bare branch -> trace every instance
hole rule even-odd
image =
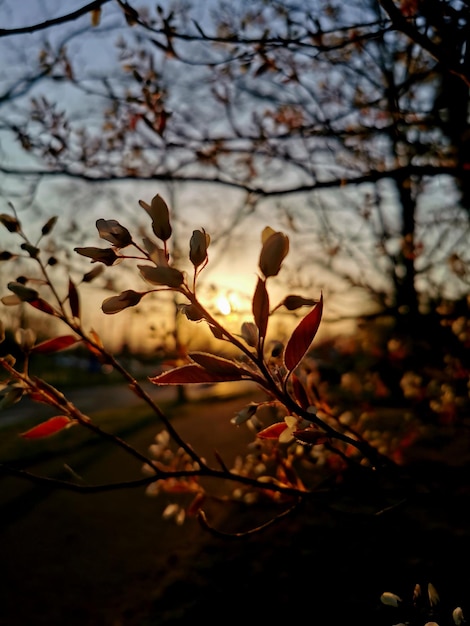
[[[72,12],[62,15],[62,16],[27,26],[8,29],[0,28],[0,37],[3,37],[45,30],[58,25],[73,21],[90,12],[98,9],[105,4],[112,0],[94,0],[94,1]]]

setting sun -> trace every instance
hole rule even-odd
[[[219,313],[225,316],[231,315],[232,313],[236,313],[240,314],[244,309],[242,298],[239,293],[231,290],[221,292],[217,295],[214,302],[216,308]]]
[[[220,294],[216,299],[215,304],[218,311],[223,315],[229,315],[232,311],[232,307],[229,298],[224,294]]]

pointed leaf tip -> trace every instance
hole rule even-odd
[[[281,422],[275,423],[269,426],[257,433],[257,437],[263,439],[269,439],[278,440],[281,435],[288,427],[285,421]]]
[[[41,423],[25,432],[20,434],[21,437],[27,439],[37,439],[47,437],[55,434],[73,423],[67,416],[55,416]]]
[[[149,378],[150,382],[157,385],[167,385],[190,384],[228,382],[236,381],[242,379],[241,373],[234,372],[224,373],[211,372],[196,364],[189,364],[173,369],[154,377]]]
[[[31,350],[32,353],[40,353],[45,354],[57,352],[68,348],[74,345],[81,340],[71,335],[66,335],[47,340],[35,345]]]

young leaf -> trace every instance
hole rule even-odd
[[[107,266],[111,266],[120,258],[113,249],[103,249],[96,247],[77,247],[73,250],[81,255],[92,259],[92,263],[97,262],[102,263]]]
[[[178,269],[171,267],[156,267],[144,265],[138,265],[141,275],[145,280],[153,284],[167,286],[171,288],[177,288],[181,286],[184,281],[184,275]]]
[[[58,337],[48,340],[47,340],[35,345],[31,350],[31,353],[39,353],[44,354],[57,352],[66,349],[75,344],[81,340],[71,335],[66,335],[64,336]]]
[[[70,309],[73,317],[78,318],[80,317],[80,304],[79,295],[77,289],[75,285],[71,279],[69,279],[68,293]]]
[[[58,218],[57,216],[53,216],[45,223],[41,230],[42,235],[45,236],[49,234],[52,230],[57,222]]]
[[[157,385],[167,385],[190,384],[206,383],[227,382],[242,380],[241,374],[219,374],[208,371],[198,365],[184,365],[184,366],[168,371],[154,377],[149,378],[150,382]]]
[[[3,296],[1,299],[2,304],[6,306],[15,306],[19,304],[21,304],[22,300],[18,296],[14,294],[9,294],[11,295]]]
[[[302,383],[297,376],[293,375],[292,379],[294,395],[297,402],[305,411],[310,405],[310,403],[305,389]]]
[[[123,310],[129,307],[136,306],[145,294],[146,293],[140,293],[133,290],[126,290],[119,295],[106,298],[102,304],[102,311],[106,314],[114,314]]]
[[[243,322],[241,328],[241,335],[245,342],[251,347],[256,347],[258,340],[258,330],[255,324],[251,322]]]
[[[98,9],[94,9],[90,12],[91,16],[91,23],[92,27],[96,27],[99,26],[101,17],[101,10],[99,7]]]
[[[30,302],[38,298],[38,293],[37,291],[26,286],[20,282],[9,282],[7,286],[9,290],[13,292],[21,301],[26,302]]]
[[[37,298],[37,299],[30,301],[29,304],[38,310],[39,310],[50,315],[56,315],[56,312],[54,308],[46,301],[41,298]]]
[[[284,358],[285,365],[289,372],[293,371],[297,366],[309,348],[318,330],[321,320],[323,305],[323,297],[321,296],[320,300],[310,313],[306,315],[295,329],[290,337],[285,349]]]
[[[83,282],[88,283],[92,281],[97,277],[104,271],[104,267],[101,265],[95,267],[91,270],[83,275],[82,280]]]
[[[320,445],[324,444],[328,442],[328,438],[325,434],[318,430],[310,429],[306,429],[304,430],[293,431],[295,432],[293,434],[295,439],[303,443],[310,445]]]
[[[55,434],[66,427],[72,424],[72,420],[66,416],[60,416],[53,417],[44,422],[41,423],[25,432],[20,434],[21,437],[27,439],[37,439],[47,437]]]
[[[196,363],[207,371],[219,375],[229,376],[242,377],[249,375],[249,372],[232,361],[230,360],[207,353],[199,352],[191,352],[188,356]]]
[[[285,422],[280,422],[273,424],[264,429],[257,433],[257,437],[263,439],[269,439],[278,440],[280,435],[285,431],[288,426]]]
[[[7,214],[2,213],[0,216],[0,223],[6,227],[9,232],[14,233],[19,232],[21,228],[20,222],[15,218]]]
[[[269,298],[265,283],[265,281],[258,277],[258,281],[253,298],[252,309],[256,325],[258,327],[260,339],[266,337],[269,313]]]

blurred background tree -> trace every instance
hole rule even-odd
[[[466,2],[444,0],[399,2],[367,0],[316,2],[217,1],[197,7],[184,2],[130,3],[112,2],[76,3],[75,11],[66,13],[59,3],[50,3],[49,13],[26,14],[13,3],[3,3],[4,23],[12,26],[0,32],[5,61],[0,80],[1,173],[4,203],[17,197],[22,207],[34,205],[39,214],[56,197],[59,208],[75,221],[73,237],[90,232],[90,218],[106,201],[131,216],[125,194],[135,206],[136,180],[141,190],[171,184],[175,202],[190,208],[177,213],[183,226],[188,215],[207,221],[213,237],[229,255],[255,247],[252,223],[270,223],[289,232],[302,254],[301,264],[290,268],[290,285],[307,292],[324,290],[327,319],[389,319],[395,335],[419,345],[433,341],[432,350],[439,354],[449,342],[451,324],[468,310],[469,269],[468,112],[470,78],[468,42],[470,8]]]

